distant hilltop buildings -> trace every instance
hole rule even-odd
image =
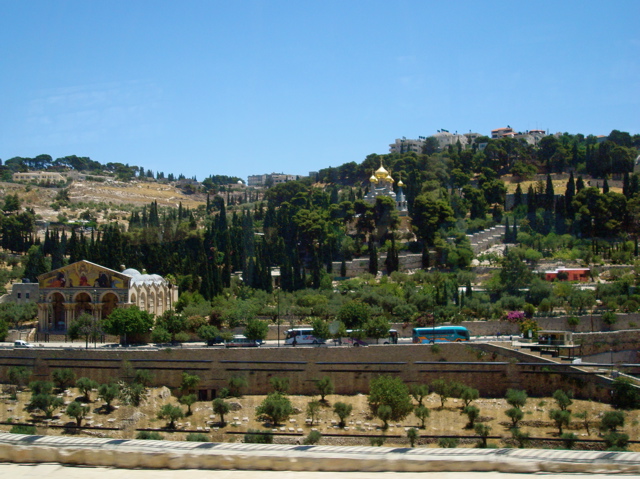
[[[247,185],[251,187],[269,186],[273,186],[285,182],[298,180],[303,177],[296,175],[291,175],[280,173],[270,173],[272,174],[252,175],[248,176],[248,180]]]
[[[459,143],[463,148],[472,144],[475,140],[484,136],[479,133],[475,133],[471,132],[462,134],[455,133],[451,133],[447,130],[443,129],[429,137],[418,137],[418,139],[408,139],[404,137],[389,145],[389,149],[390,153],[401,153],[414,152],[418,154],[423,153],[423,150],[428,141],[434,142],[433,146],[441,150],[450,146],[455,146]],[[530,130],[523,132],[516,132],[509,126],[501,128],[498,128],[491,131],[491,139],[511,138],[525,140],[528,144],[535,145],[544,136],[550,134],[544,130]]]

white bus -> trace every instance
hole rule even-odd
[[[366,346],[376,344],[398,344],[398,331],[390,328],[388,337],[377,339],[364,336],[364,332],[356,330],[346,330],[346,336],[333,341],[338,344],[343,345]]]
[[[290,329],[285,332],[285,344],[292,345],[294,344],[294,340],[296,345],[309,344],[324,344],[325,340],[313,336],[313,328],[293,328],[295,329]]]

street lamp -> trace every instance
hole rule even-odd
[[[277,291],[277,333],[278,349],[280,346],[280,288],[278,288]]]

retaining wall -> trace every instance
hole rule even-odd
[[[437,345],[382,345],[357,348],[351,347],[246,348],[240,349],[208,348],[180,348],[161,350],[140,350],[120,348],[116,350],[53,349],[7,350],[0,352],[0,379],[6,382],[10,366],[23,365],[34,369],[33,379],[50,380],[53,370],[61,368],[70,368],[80,377],[88,377],[102,383],[115,379],[127,379],[134,369],[148,369],[154,376],[154,385],[178,388],[184,371],[200,376],[200,400],[210,399],[226,386],[232,376],[244,376],[248,383],[247,394],[267,394],[271,389],[269,382],[273,376],[285,376],[290,380],[290,394],[316,394],[315,380],[328,376],[333,380],[337,394],[368,393],[370,380],[384,374],[400,377],[406,384],[425,384],[439,378],[455,380],[477,389],[484,397],[503,397],[508,388],[524,388],[533,396],[550,395],[557,389],[570,383],[576,397],[609,400],[609,380],[586,370],[557,368],[555,363],[523,352],[484,343],[456,343]],[[518,364],[532,362],[543,363],[537,366]]]

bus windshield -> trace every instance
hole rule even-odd
[[[439,326],[441,327],[421,328],[414,328],[412,332],[412,343],[424,343],[449,342],[470,341],[470,335],[466,327],[456,326]]]

